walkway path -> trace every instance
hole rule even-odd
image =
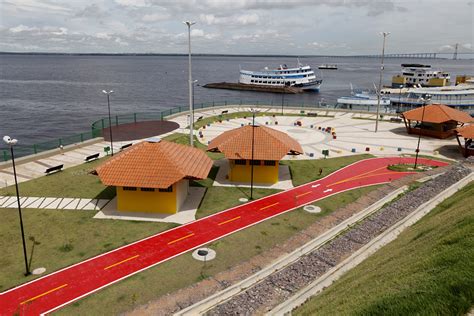
[[[77,198],[67,198],[45,197],[20,197],[20,204],[22,208],[47,209],[76,210],[100,210],[111,200],[103,199]],[[17,196],[0,196],[0,208],[17,208]]]
[[[361,187],[385,183],[395,180],[409,174],[408,172],[395,172],[387,169],[388,165],[400,163],[413,163],[413,158],[374,158],[360,161],[341,169],[322,179],[282,192],[244,204],[147,238],[50,274],[0,294],[0,310],[5,314],[11,315],[15,313],[33,315],[50,312],[101,289],[106,286],[186,252],[263,221],[302,206],[341,192]],[[441,166],[446,163],[425,159],[419,159],[420,163],[428,165]]]

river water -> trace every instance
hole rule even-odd
[[[139,112],[147,112],[180,106],[188,106],[188,95],[187,74],[188,61],[186,56],[91,56],[49,55],[7,55],[0,55],[0,136],[9,135],[20,140],[21,144],[26,145],[83,132],[89,130],[92,122],[107,115],[106,96],[101,92],[104,88],[114,90],[111,99],[112,115]],[[238,82],[239,68],[254,70],[259,70],[266,66],[275,67],[281,64],[296,65],[296,58],[256,57],[222,57],[194,56],[193,61],[193,79],[199,80],[195,89],[195,103],[218,101],[263,101],[281,104],[283,95],[269,93],[212,89],[207,89],[200,86],[210,82]],[[378,81],[381,61],[377,58],[300,58],[301,63],[310,65],[317,70],[317,66],[324,63],[336,63],[339,69],[319,71],[323,81],[320,92],[295,95],[285,95],[285,103],[294,104],[316,104],[320,101],[334,103],[338,97],[350,94],[350,83],[356,88],[371,89]],[[474,67],[469,60],[427,59],[391,59],[386,59],[383,84],[390,85],[391,77],[401,71],[400,63],[426,63],[451,73],[453,81],[456,75],[474,74]]]

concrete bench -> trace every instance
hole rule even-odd
[[[60,165],[58,165],[53,167],[47,168],[45,172],[47,175],[57,172],[61,171],[64,165],[62,164]]]
[[[85,157],[84,161],[85,159],[85,162],[89,162],[95,160],[99,158],[99,153],[95,153],[95,154],[90,155],[86,157]]]
[[[132,146],[134,144],[132,143],[128,143],[130,144],[126,144],[120,147],[120,151],[121,151],[127,148]]]

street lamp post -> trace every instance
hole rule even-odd
[[[251,152],[251,162],[250,160],[251,166],[251,183],[250,200],[253,200],[253,189],[254,169],[254,145],[255,141],[254,137],[255,131],[255,115],[257,112],[256,110],[252,109],[252,118],[253,116],[252,123],[252,133]]]
[[[20,223],[22,239],[24,257],[25,265],[25,274],[23,275],[27,276],[31,274],[29,270],[28,260],[27,255],[26,244],[25,240],[23,223],[22,218],[21,205],[20,201],[18,184],[17,179],[16,169],[14,157],[14,153],[13,146],[16,145],[17,141],[16,139],[12,139],[8,136],[4,136],[3,140],[6,144],[10,146],[12,163],[14,174],[14,176],[16,191],[17,200]]]
[[[194,121],[193,104],[193,87],[192,72],[191,51],[191,26],[195,24],[196,22],[187,21],[183,22],[183,23],[187,25],[188,29],[188,72],[189,96],[190,118],[190,146],[194,147],[193,146],[193,125]]]
[[[192,114],[193,120],[195,116],[194,109],[194,93],[195,85],[197,84],[198,80],[193,80],[192,83],[193,83],[192,88]],[[193,122],[194,124],[194,121]]]
[[[109,122],[109,132],[110,142],[111,156],[113,156],[114,155],[113,146],[112,126],[111,119],[110,100],[110,94],[111,94],[115,91],[111,90],[107,91],[106,90],[102,90],[103,93],[107,95],[108,112]]]
[[[425,97],[421,97],[420,99],[423,103],[422,107],[422,114],[421,123],[418,140],[416,151],[415,161],[414,165],[414,169],[418,168],[417,167],[417,163],[419,152],[420,143],[421,139],[421,128],[423,124],[423,122],[425,110],[426,103],[430,101],[431,99],[431,95],[425,95]]]
[[[383,38],[383,44],[381,62],[380,74],[378,91],[377,96],[376,121],[375,130],[376,133],[378,130],[378,126],[379,114],[381,94],[382,83],[382,79],[384,67],[384,56],[386,37],[391,33],[387,32],[382,32]]]

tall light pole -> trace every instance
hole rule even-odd
[[[383,44],[381,62],[379,85],[377,96],[376,121],[375,130],[376,133],[378,130],[379,110],[380,106],[381,92],[382,85],[382,81],[384,66],[384,56],[386,37],[391,33],[387,32],[382,32],[383,38]]]
[[[113,145],[112,128],[111,118],[110,101],[110,94],[111,94],[115,91],[111,90],[107,91],[106,90],[102,90],[103,93],[107,95],[108,112],[109,122],[109,134],[110,140],[111,156],[115,155],[114,154],[113,149]]]
[[[431,99],[431,95],[428,94],[423,97],[422,97],[419,99],[423,102],[422,109],[422,114],[421,123],[418,140],[415,159],[414,168],[415,170],[417,167],[417,163],[419,152],[420,143],[421,139],[421,128],[423,124],[423,122],[425,110],[426,103],[430,101]]]
[[[193,80],[192,83],[193,83],[192,86],[192,116],[194,120],[194,94],[195,85],[197,84],[198,80]],[[194,124],[194,121],[193,122]]]
[[[194,136],[193,129],[194,118],[193,111],[193,87],[192,72],[191,51],[191,26],[195,24],[196,22],[187,21],[183,22],[183,23],[187,25],[188,29],[188,71],[189,79],[188,77],[189,91],[189,96],[190,118],[190,146],[194,147],[193,146],[193,134]]]
[[[251,168],[251,183],[250,200],[253,200],[253,188],[254,168],[254,156],[255,130],[255,116],[258,111],[257,111],[253,109],[251,110],[253,119],[252,120],[252,133],[251,152],[251,162],[250,160]]]
[[[16,139],[12,139],[8,136],[4,136],[3,140],[6,144],[10,146],[12,163],[13,167],[16,192],[18,208],[20,223],[22,239],[25,265],[25,274],[23,275],[27,276],[31,274],[29,270],[28,260],[27,255],[26,244],[25,240],[23,223],[22,218],[21,205],[20,201],[18,184],[17,179],[16,169],[14,157],[14,153],[13,146],[17,144],[18,141]]]

